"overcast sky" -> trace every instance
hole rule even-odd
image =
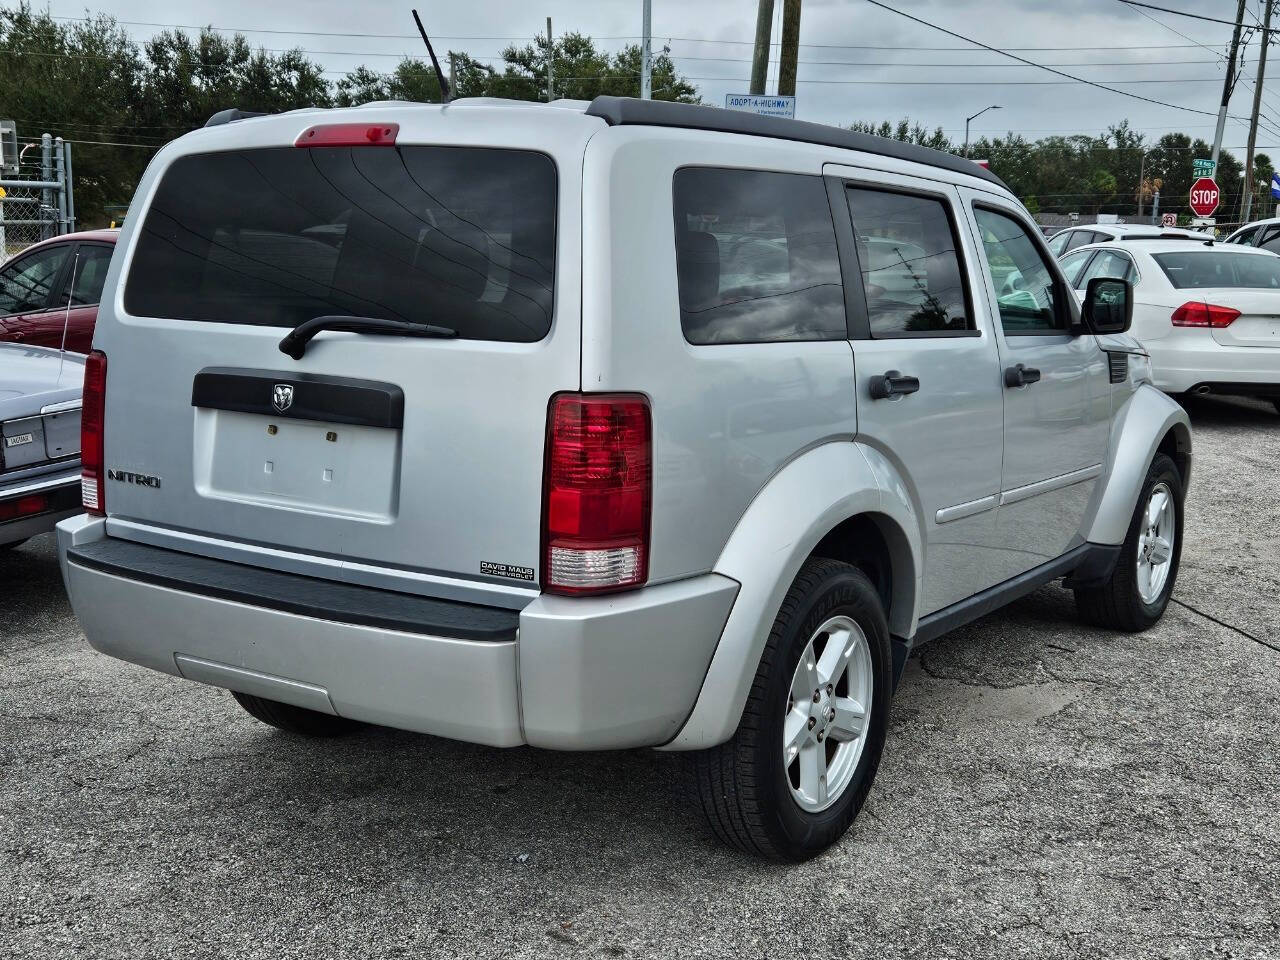
[[[1152,139],[1172,129],[1212,141],[1214,117],[1156,105],[1074,83],[975,47],[860,0],[803,0],[797,117],[832,124],[908,117],[962,140],[965,117],[991,104],[1002,105],[972,122],[973,137],[1016,130],[1031,138],[1057,133],[1098,132],[1124,119]],[[893,7],[996,47],[1014,50],[1027,59],[1139,95],[1216,114],[1231,28],[1148,10],[1148,16],[1116,0],[888,0]],[[402,54],[422,55],[405,0],[104,0],[90,7],[125,21],[211,26],[243,30],[253,43],[274,50],[301,46],[335,78],[359,63],[390,71]],[[544,29],[549,14],[556,33],[578,29],[610,49],[639,40],[642,0],[451,0],[416,0],[437,48],[460,50],[494,63],[506,42],[523,42]],[[757,0],[653,0],[654,48],[666,47],[706,102],[721,104],[726,93],[747,92]],[[1259,134],[1260,149],[1280,148],[1280,81],[1264,88],[1263,112],[1276,121]],[[1230,20],[1236,7],[1228,0],[1156,0],[1158,4]],[[1230,113],[1243,117],[1250,113],[1253,89],[1242,82],[1235,90]],[[1244,121],[1228,121],[1224,146],[1241,151],[1248,135]],[[84,16],[84,0],[47,0],[54,16]],[[126,22],[125,27],[140,41],[163,27]],[[1246,78],[1255,76],[1257,37],[1246,51]],[[1260,15],[1262,0],[1249,0],[1248,9]],[[775,61],[767,92],[777,90]]]

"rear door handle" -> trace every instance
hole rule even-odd
[[[891,370],[882,375],[873,376],[870,380],[869,391],[872,399],[888,399],[917,392],[920,388],[920,381],[916,377],[904,375],[896,370]]]
[[[1020,363],[1005,369],[1004,380],[1006,387],[1012,388],[1025,386],[1037,382],[1041,379],[1041,372],[1037,369]]]

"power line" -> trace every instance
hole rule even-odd
[[[1008,51],[996,48],[890,6],[880,0],[864,0],[872,5],[948,35],[1029,65],[1063,77],[1069,80],[1127,97],[1167,108],[1180,110],[1201,115],[1216,117],[1217,113],[1158,100],[1127,91],[1120,90],[1113,86],[1089,80],[1069,74],[1055,68],[1042,65],[1026,59]]]
[[[1246,27],[1249,25],[1232,20],[1226,20],[1189,12],[1150,4],[1133,0],[1118,0],[1118,2],[1134,7],[1149,9],[1193,19],[1231,26],[1239,26]],[[1267,32],[1275,33],[1280,31],[1275,29],[1271,29]]]

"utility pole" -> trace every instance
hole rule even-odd
[[[1222,143],[1229,100],[1235,84],[1235,71],[1240,41],[1241,27],[1245,11],[1246,0],[1239,0],[1238,7],[1224,82],[1222,97],[1218,116],[1212,153],[1212,159],[1214,163],[1215,177]],[[1265,33],[1263,43],[1267,42]]]
[[[1141,223],[1143,213],[1145,188],[1145,160],[1147,153],[1145,149],[1141,156],[1139,181],[1137,193],[1137,219]]]
[[[783,9],[779,72],[778,77],[778,96],[795,96],[798,59],[799,37],[802,0],[783,0]]]
[[[642,48],[641,99],[648,100],[652,98],[652,62],[651,39],[651,0],[643,0],[642,25]]]
[[[1253,180],[1254,158],[1269,39],[1271,31],[1270,26],[1276,0],[1267,0],[1262,32],[1252,117],[1250,125],[1245,170],[1245,190],[1241,208],[1241,223],[1249,223],[1254,185]]]
[[[774,5],[774,0],[758,0],[758,7],[755,42],[749,93],[763,96],[765,89],[771,44],[771,36]]]
[[[546,17],[548,55],[547,56],[547,92],[548,102],[555,100],[554,91],[554,75],[553,71],[554,47],[552,28],[552,21],[551,17]]]

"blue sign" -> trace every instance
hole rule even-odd
[[[1271,196],[1276,199],[1280,199],[1280,172],[1273,173],[1270,184]]]
[[[794,119],[796,97],[792,96],[774,96],[747,94],[726,94],[725,101],[725,109],[749,112],[764,116],[782,117]]]

